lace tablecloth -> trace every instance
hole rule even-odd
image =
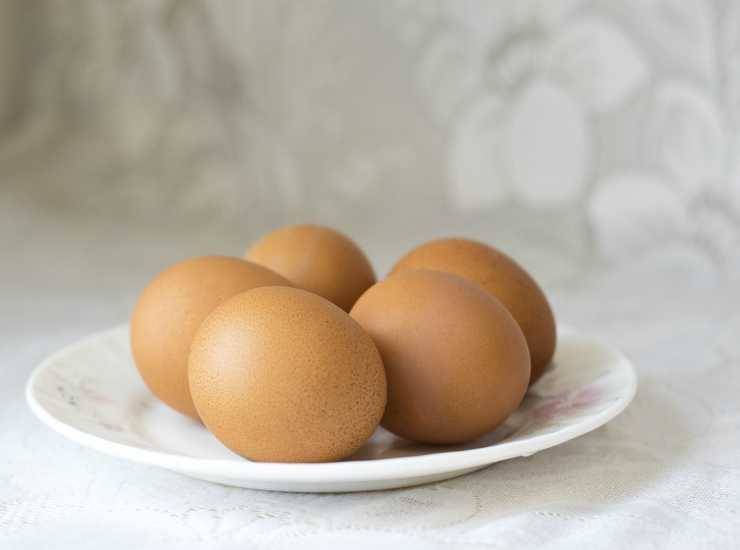
[[[61,438],[32,417],[23,400],[23,386],[32,368],[48,353],[92,331],[124,320],[140,285],[162,259],[152,257],[138,269],[126,253],[79,244],[64,251],[54,234],[45,236],[47,255],[30,242],[7,248],[1,292],[3,314],[0,320],[3,375],[0,395],[0,547],[32,549],[63,548],[87,549],[236,548],[465,548],[730,548],[740,535],[740,344],[739,282],[679,254],[665,254],[615,270],[608,269],[550,291],[560,319],[611,342],[629,354],[637,365],[640,384],[635,402],[616,420],[589,435],[533,456],[497,464],[477,473],[432,485],[386,492],[330,495],[270,493],[219,486],[100,455]]]

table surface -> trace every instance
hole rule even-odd
[[[84,449],[42,426],[29,412],[22,394],[28,374],[47,354],[89,333],[125,321],[138,289],[158,266],[178,256],[185,249],[105,244],[92,238],[79,240],[71,233],[51,230],[3,236],[0,335],[4,378],[0,395],[0,548],[149,549],[176,548],[376,548],[388,545],[407,548],[654,548],[731,548],[740,536],[740,316],[740,280],[680,254],[664,254],[592,273],[571,284],[548,289],[559,319],[618,346],[636,362],[639,380],[638,394],[632,405],[613,422],[588,435],[531,457],[508,461],[467,476],[427,486],[385,492],[336,495],[286,494],[238,489],[197,481],[160,469],[133,464]]]

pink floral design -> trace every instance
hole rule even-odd
[[[600,401],[602,397],[602,391],[600,387],[593,384],[573,391],[567,391],[547,399],[543,403],[532,410],[531,413],[534,419],[548,421],[558,419],[581,411]]]

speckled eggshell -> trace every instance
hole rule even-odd
[[[556,325],[552,310],[544,293],[532,277],[510,257],[491,246],[471,240],[459,238],[448,238],[428,242],[415,248],[398,261],[392,270],[392,274],[407,269],[432,269],[456,274],[479,284],[503,303],[520,326],[526,338],[531,358],[531,384],[538,380],[552,359],[556,345]]]
[[[530,359],[525,339],[518,325],[503,305],[479,286],[452,274],[426,270],[406,270],[382,281],[370,288],[353,307],[351,315],[373,338],[383,358],[388,384],[388,402],[382,425],[399,436],[420,442],[438,444],[455,444],[472,440],[494,429],[518,407],[526,392],[530,374]]]
[[[241,292],[264,285],[291,285],[284,278],[264,267],[238,258],[219,256],[209,256],[190,259],[177,263],[156,276],[142,292],[135,307],[130,324],[130,341],[134,361],[146,385],[163,402],[181,413],[198,418],[189,390],[187,375],[187,363],[192,338],[199,325],[216,306],[226,299]]]
[[[296,286],[317,294],[331,301],[346,311],[350,310],[357,298],[377,280],[371,265],[366,256],[356,244],[346,236],[330,228],[314,225],[293,225],[278,229],[268,234],[253,244],[246,254],[247,259],[270,268],[292,282]]]
[[[386,403],[386,378],[380,355],[372,340],[348,314],[324,298],[300,289],[281,287],[264,287],[235,296],[221,305],[204,321],[194,339],[189,362],[190,387],[195,405],[205,425],[226,446],[242,456],[257,461],[282,462],[318,462],[339,460],[352,454],[370,437],[381,419]]]

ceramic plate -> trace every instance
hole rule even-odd
[[[469,444],[443,447],[419,445],[397,438],[380,428],[355,456],[340,462],[315,464],[260,463],[248,461],[228,451],[200,424],[168,409],[151,395],[139,377],[130,355],[127,326],[91,336],[58,352],[44,361],[33,373],[27,385],[27,402],[40,420],[64,436],[83,445],[117,457],[165,468],[200,479],[241,487],[282,491],[339,492],[383,489],[410,486],[454,477],[483,468],[495,462],[533,454],[594,430],[619,414],[631,402],[636,390],[636,376],[630,363],[623,355],[599,342],[565,327],[559,327],[559,342],[555,360],[541,380],[530,389],[521,407],[499,429]]]

